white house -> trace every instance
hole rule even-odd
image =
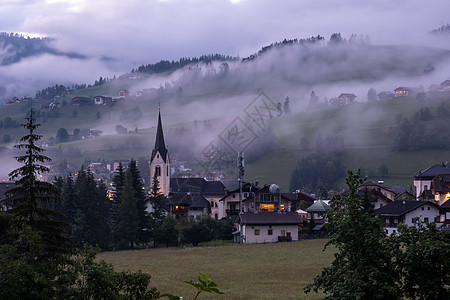
[[[302,220],[298,213],[294,212],[286,212],[282,213],[276,212],[262,212],[260,213],[244,213],[240,214],[240,220],[239,231],[243,243],[268,243],[286,241],[298,241],[298,235],[299,225],[302,224]]]
[[[384,227],[387,235],[389,236],[393,233],[397,232],[399,224],[404,224],[408,226],[413,226],[415,217],[424,222],[434,222],[439,221],[439,206],[433,202],[427,201],[401,200],[399,201],[394,201],[376,210],[375,213],[380,216],[383,220]]]

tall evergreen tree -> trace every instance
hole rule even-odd
[[[127,169],[125,173],[125,181],[120,196],[122,200],[119,207],[118,216],[118,221],[115,225],[114,230],[114,239],[117,246],[121,248],[133,248],[135,244],[138,244],[140,232],[138,213],[136,192],[133,185],[133,178],[131,170]]]
[[[80,245],[84,242],[94,245],[98,245],[102,249],[107,249],[109,241],[109,217],[106,217],[102,214],[109,214],[110,211],[108,207],[107,201],[109,201],[106,194],[106,190],[104,187],[100,193],[99,188],[90,169],[86,170],[82,167],[79,172],[74,186],[76,191],[77,199],[77,210],[74,220],[73,233],[75,242]]]
[[[37,146],[36,143],[42,136],[35,133],[36,129],[41,125],[36,122],[33,109],[31,110],[26,123],[22,125],[28,132],[15,147],[20,150],[25,150],[25,154],[14,157],[18,162],[24,165],[12,171],[9,175],[11,180],[16,180],[15,187],[6,192],[6,195],[13,198],[13,208],[6,212],[10,215],[12,234],[14,237],[20,235],[25,225],[40,236],[44,243],[44,250],[41,254],[45,256],[37,259],[62,259],[64,254],[68,253],[68,240],[64,235],[64,228],[63,215],[51,208],[58,199],[57,190],[51,183],[40,181],[38,176],[50,170],[42,164],[52,160],[41,153],[46,150]]]
[[[113,198],[112,209],[112,225],[116,224],[118,221],[118,214],[121,201],[120,200],[120,196],[122,188],[124,184],[124,168],[121,162],[119,162],[119,164],[115,171],[116,175],[113,177],[112,182],[113,186],[115,190]]]
[[[131,159],[127,169],[131,173],[132,179],[132,184],[135,191],[138,225],[140,229],[139,238],[142,242],[147,243],[149,240],[149,234],[148,230],[150,226],[150,220],[146,210],[147,206],[147,199],[144,188],[142,178],[141,176],[135,160]]]

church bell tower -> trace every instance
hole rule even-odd
[[[150,177],[151,189],[153,186],[153,181],[156,176],[159,181],[159,192],[168,197],[170,190],[170,165],[169,154],[165,143],[162,124],[161,119],[161,114],[159,109],[157,130],[155,144],[151,157],[150,162]]]

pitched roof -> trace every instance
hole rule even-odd
[[[317,201],[306,209],[307,212],[326,212],[330,210],[331,208],[330,206],[321,200],[319,200]]]
[[[294,212],[279,213],[275,212],[266,212],[262,213],[244,213],[240,215],[241,220],[242,224],[251,225],[266,225],[297,224],[301,224],[302,220],[298,213]]]
[[[171,188],[172,192],[187,192],[199,194],[203,196],[218,196],[225,195],[225,187],[222,182],[218,181],[207,181],[202,178],[171,178],[170,183]]]
[[[209,203],[210,202],[203,197],[199,195],[187,193],[178,193],[176,194],[172,194],[170,199],[169,199],[171,204],[176,205],[182,205],[187,206],[191,208],[204,208],[208,207]]]
[[[401,216],[405,214],[426,204],[430,204],[436,206],[438,205],[434,203],[429,201],[402,200],[400,201],[394,201],[386,205],[381,207],[375,211],[376,214],[384,216]]]
[[[414,174],[414,178],[417,180],[427,180],[425,179],[431,180],[436,176],[442,174],[450,174],[450,168],[445,167],[441,165],[436,164],[422,171],[419,171]]]
[[[159,111],[158,117],[158,121],[157,132],[155,141],[155,145],[153,150],[152,152],[151,159],[152,161],[157,152],[159,152],[162,157],[162,158],[166,164],[167,153],[168,153],[165,142],[164,137],[161,119],[161,115]]]

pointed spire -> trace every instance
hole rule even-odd
[[[165,163],[166,161],[167,153],[167,149],[165,143],[162,125],[161,118],[160,108],[159,106],[158,121],[157,132],[156,137],[154,149],[153,148],[151,159],[152,161],[157,152],[159,152],[163,159]]]

